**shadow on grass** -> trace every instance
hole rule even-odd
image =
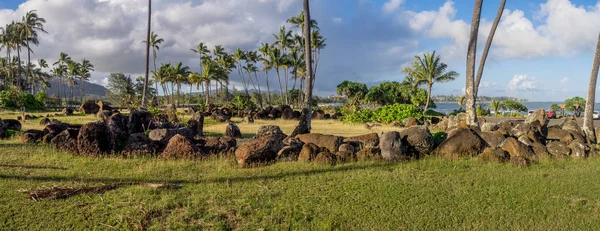
[[[50,166],[32,165],[14,165],[4,164],[0,164],[0,168],[16,168],[35,169],[44,169],[63,170],[69,170],[66,168],[62,167]]]
[[[276,174],[261,175],[255,176],[216,177],[199,180],[158,179],[147,179],[125,178],[85,178],[62,176],[37,176],[15,175],[0,174],[0,179],[13,180],[34,181],[49,182],[47,181],[64,182],[72,181],[88,183],[102,183],[106,184],[113,183],[158,183],[181,184],[195,184],[218,183],[230,183],[265,180],[278,180],[290,177],[299,176],[308,176],[327,173],[341,172],[357,170],[361,170],[382,167],[395,165],[396,163],[377,162],[371,164],[356,166],[354,165],[323,169],[317,169],[301,171],[293,171]]]
[[[29,147],[33,148],[42,147],[37,145],[31,144],[13,143],[6,143],[4,144],[0,144],[0,151],[4,148],[18,148]]]

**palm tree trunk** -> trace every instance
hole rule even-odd
[[[596,84],[599,71],[600,63],[600,33],[599,36],[595,53],[592,70],[588,87],[588,93],[586,102],[583,129],[587,137],[587,140],[595,143],[597,142],[593,123],[593,115],[595,103]]]
[[[142,107],[145,107],[147,101],[146,97],[148,80],[149,80],[149,74],[150,44],[151,24],[151,17],[152,7],[151,0],[148,0],[148,9],[147,30],[146,50],[145,75],[145,79],[143,87],[142,98]]]
[[[310,14],[309,0],[303,0],[304,12],[304,18],[305,18],[304,22],[305,32],[304,30],[305,51],[306,73],[308,78],[306,86],[306,90],[305,109],[308,114],[305,116],[306,120],[299,123],[305,123],[309,132],[311,129],[311,113],[312,115],[311,108],[312,98],[313,84],[308,84],[309,83],[313,83],[314,79],[312,65],[311,42],[311,30],[310,23],[311,19]]]
[[[82,79],[80,83],[81,85],[81,93],[80,91],[81,95],[81,101],[80,101],[83,105],[84,93],[84,80]]]
[[[303,94],[303,90],[302,92],[303,84],[303,79],[301,79],[299,89],[299,93],[298,102],[297,102],[299,107],[302,105],[303,97],[304,99]]]
[[[424,114],[426,113],[428,108],[431,95],[432,88],[432,84],[428,84],[427,98],[426,101],[425,107],[423,112]]]
[[[474,78],[477,40],[479,28],[481,12],[482,8],[482,0],[475,0],[475,5],[473,14],[472,18],[472,22],[468,47],[467,59],[466,68],[466,84],[465,91],[466,105],[467,121],[468,125],[478,126],[476,113],[475,108],[475,93]]]
[[[498,25],[503,13],[505,7],[506,1],[507,0],[502,0],[500,4],[499,8],[488,37],[484,48],[478,69],[475,79],[475,87],[474,91],[475,99],[477,98],[478,94],[479,87],[483,72],[487,57]]]
[[[206,100],[206,105],[210,104],[209,103],[210,95],[209,90],[210,92],[210,81],[206,81],[206,88],[205,92]]]
[[[289,84],[288,79],[288,68],[284,68],[285,71],[284,72],[285,89],[285,95],[284,93],[285,99],[286,104],[285,102],[286,106],[287,105],[291,104],[289,102],[289,95],[288,88]]]
[[[276,71],[278,79],[280,91],[281,103],[282,104],[284,104],[283,100],[284,98],[283,93],[283,89],[280,77],[279,68],[276,68]]]
[[[30,40],[26,39],[26,44],[28,53],[27,54],[28,61],[27,66],[27,73],[26,78],[29,78],[30,76],[30,63],[31,65],[30,53],[31,53],[29,45],[29,41]]]
[[[192,93],[193,84],[191,82],[190,84],[189,92],[188,101],[188,105],[191,105]]]
[[[16,74],[17,85],[20,90],[21,88],[21,80],[20,75],[21,63],[20,52],[20,48],[17,44],[17,62],[18,60]]]
[[[271,101],[272,103],[271,98],[270,87],[268,79],[268,71],[264,71],[266,72],[266,83],[267,89],[268,105],[271,105]]]
[[[259,95],[258,98],[260,107],[263,108],[263,105],[262,92],[261,92],[259,80],[256,72],[254,72],[256,81],[257,82]]]

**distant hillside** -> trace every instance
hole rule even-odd
[[[107,89],[103,86],[101,85],[88,82],[84,82],[84,92],[85,96],[90,96],[103,97],[106,93]],[[49,96],[50,95],[54,95],[52,94],[58,95],[59,87],[58,81],[54,79],[50,81],[51,85],[51,88],[46,90]],[[78,84],[74,87],[73,92],[74,97],[80,97],[80,91],[81,85],[80,87],[79,82],[76,83]],[[61,90],[63,86],[67,86],[65,91],[68,95],[69,94],[69,90],[68,86],[63,84],[61,87]],[[65,94],[61,93],[61,96]]]

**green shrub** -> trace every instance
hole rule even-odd
[[[477,116],[490,116],[491,114],[490,110],[488,108],[484,108],[484,105],[480,104],[477,104],[476,107],[476,112]]]
[[[416,118],[417,120],[421,120],[423,117],[422,113],[416,106],[405,104],[394,104],[379,108],[375,110],[364,109],[356,112],[348,112],[345,116],[344,121],[350,123],[364,123],[373,121],[377,121],[388,124],[397,121],[401,121],[407,118],[412,117]]]
[[[449,116],[455,116],[460,113],[465,113],[466,111],[467,110],[460,108],[462,109],[457,109],[453,110],[450,114],[449,112]]]
[[[445,132],[439,131],[441,132],[437,132],[433,134],[433,137],[434,143],[438,143],[442,141],[447,138],[447,133]]]
[[[11,90],[6,90],[0,91],[0,107],[6,109],[15,110],[21,107],[25,107],[26,110],[31,111],[36,111],[43,110],[45,107],[46,97],[44,92],[40,92],[34,96],[34,95],[14,89],[9,89]]]

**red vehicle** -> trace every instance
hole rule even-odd
[[[552,119],[556,118],[556,113],[554,111],[550,110],[546,112],[547,116],[547,117]]]

